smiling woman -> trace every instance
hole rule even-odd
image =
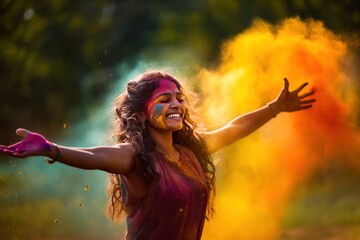
[[[125,212],[127,227],[126,239],[195,239],[201,239],[205,219],[210,218],[213,212],[213,199],[215,195],[215,168],[210,155],[223,147],[228,145],[253,132],[273,118],[281,112],[291,112],[310,108],[315,100],[308,98],[313,92],[298,95],[307,84],[303,84],[295,90],[290,92],[288,79],[284,78],[284,87],[277,98],[266,106],[236,118],[221,128],[210,132],[198,132],[195,123],[191,118],[187,99],[180,84],[174,77],[159,71],[150,71],[142,74],[133,80],[128,82],[127,90],[115,100],[115,123],[114,136],[117,142],[114,146],[101,146],[90,148],[80,148],[60,146],[49,141],[40,134],[31,132],[24,129],[18,129],[16,133],[25,139],[10,146],[0,146],[0,152],[7,155],[20,158],[37,155],[42,155],[54,159],[50,162],[59,162],[74,167],[85,169],[98,169],[108,172],[110,176],[109,190],[110,200],[108,212],[114,221],[119,220],[122,212]]]
[[[169,75],[158,71],[151,71],[143,74],[128,83],[127,91],[115,101],[116,112],[115,136],[119,143],[131,143],[135,152],[134,162],[129,174],[111,174],[110,194],[113,200],[109,206],[109,212],[113,219],[119,219],[122,211],[126,212],[128,229],[127,239],[200,239],[206,214],[211,215],[213,211],[212,202],[214,186],[214,166],[211,160],[205,144],[200,135],[195,131],[196,125],[191,119],[188,109],[188,104],[181,85],[176,79]]]

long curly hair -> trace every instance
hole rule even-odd
[[[150,184],[157,180],[159,177],[155,167],[155,143],[144,126],[137,118],[137,113],[146,112],[145,102],[151,97],[154,90],[158,88],[161,80],[169,80],[175,83],[178,89],[184,94],[184,90],[178,81],[173,77],[161,71],[149,71],[142,74],[133,80],[129,81],[127,85],[127,91],[117,97],[115,101],[115,120],[113,136],[118,143],[130,143],[135,152],[134,157],[137,164],[141,166],[141,170],[146,182]],[[193,152],[202,168],[205,176],[206,184],[209,194],[206,218],[209,219],[212,215],[214,211],[213,207],[215,192],[215,168],[205,143],[201,137],[195,130],[197,125],[190,117],[192,109],[188,107],[183,120],[183,129],[173,132],[173,142],[183,146],[189,149]],[[121,192],[122,186],[120,174],[109,174],[109,183],[108,192],[110,199],[108,210],[108,215],[115,221],[119,221],[124,210]],[[185,103],[189,106],[187,99]]]

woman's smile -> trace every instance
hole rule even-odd
[[[178,113],[174,114],[170,114],[166,115],[166,118],[169,119],[182,120],[181,115]]]

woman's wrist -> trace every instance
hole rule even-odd
[[[283,111],[282,106],[278,101],[274,101],[267,104],[268,109],[272,112],[271,113],[273,118],[274,118],[280,113]]]
[[[62,154],[60,150],[58,145],[53,143],[49,143],[50,145],[50,149],[51,149],[48,155],[47,154],[47,159],[46,159],[49,164],[53,164],[53,163],[61,160],[62,156]]]

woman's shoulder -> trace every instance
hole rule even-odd
[[[124,151],[128,152],[130,154],[135,154],[135,150],[133,146],[129,143],[118,143],[112,146],[115,148],[119,148]]]

